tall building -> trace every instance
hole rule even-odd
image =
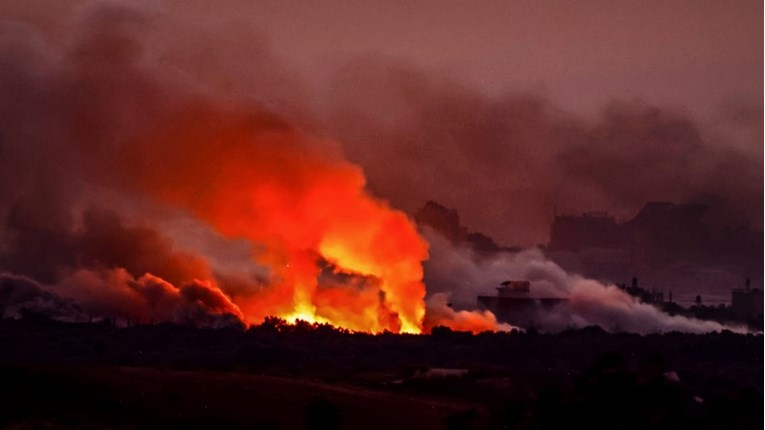
[[[708,207],[704,205],[649,202],[631,219],[621,222],[604,212],[590,212],[579,215],[556,216],[551,231],[551,237],[547,250],[549,256],[567,270],[600,280],[617,283],[638,275],[649,288],[672,289],[682,297],[696,291],[709,295],[714,292],[724,294],[744,275],[752,276],[755,285],[761,286],[763,281],[763,234],[745,227],[733,228],[714,227],[704,220]]]
[[[763,311],[763,290],[758,288],[751,288],[751,282],[748,278],[744,288],[736,288],[732,289],[731,307],[733,314],[738,318],[743,320],[756,319],[762,319]]]

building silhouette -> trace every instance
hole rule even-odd
[[[751,288],[751,280],[747,279],[744,288],[735,288],[732,290],[731,309],[734,316],[742,320],[758,319],[762,319],[763,315],[763,290],[758,288]]]
[[[546,250],[547,255],[566,270],[603,281],[617,283],[639,274],[646,287],[672,289],[675,293],[688,294],[727,291],[739,282],[744,274],[757,274],[752,280],[753,285],[761,287],[763,283],[763,234],[746,227],[730,228],[716,227],[706,222],[705,217],[709,208],[704,205],[661,202],[648,202],[633,218],[620,222],[606,212],[589,212],[578,215],[561,215],[555,217],[551,230],[551,237]]]
[[[509,280],[501,283],[497,290],[497,296],[478,296],[477,301],[480,309],[491,311],[500,321],[505,322],[517,327],[526,328],[537,327],[543,312],[549,312],[553,307],[569,306],[568,298],[539,296],[532,293],[530,281],[524,280]]]

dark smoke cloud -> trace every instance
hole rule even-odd
[[[94,271],[79,269],[61,277],[56,285],[43,285],[27,277],[0,273],[0,318],[40,318],[74,322],[84,322],[95,318],[120,319],[124,322],[140,323],[167,322],[205,327],[240,326],[243,317],[238,308],[218,289],[208,282],[196,280],[181,285],[177,287],[158,277],[148,274],[136,279],[123,269]]]
[[[61,298],[57,295],[46,290],[43,286],[31,279],[21,276],[6,274],[0,274],[0,318],[18,318],[32,315],[67,321],[82,321],[88,318],[87,313],[77,304]]]
[[[237,189],[237,180],[251,187],[271,182],[283,187],[287,198],[306,196],[320,182],[336,200],[331,182],[351,178],[348,196],[364,200],[363,175],[358,168],[343,161],[336,144],[325,139],[307,138],[300,128],[312,126],[299,105],[298,86],[262,42],[242,43],[236,26],[227,26],[223,34],[194,23],[172,20],[160,10],[95,5],[85,7],[72,35],[61,41],[39,42],[24,29],[10,28],[0,56],[3,97],[1,110],[13,114],[2,119],[2,172],[9,177],[1,208],[5,249],[0,252],[0,267],[12,273],[29,277],[59,295],[76,302],[92,315],[209,324],[208,315],[244,318],[232,298],[277,288],[247,276],[255,269],[253,263],[229,273],[192,250],[178,249],[162,228],[170,218],[192,218],[181,206],[214,218],[217,231],[234,226],[226,232],[235,242],[248,232],[279,218],[247,207],[250,188]],[[308,234],[299,235],[308,250],[287,248],[310,256],[315,234],[332,222],[302,225]],[[278,233],[263,232],[273,266],[282,257]],[[396,220],[416,242],[419,238],[404,215],[395,213]],[[273,294],[288,307],[293,305],[290,290]],[[365,209],[387,211],[387,206],[369,198]],[[419,282],[419,260],[412,260],[412,282]],[[254,310],[262,314],[278,312],[267,302]],[[422,297],[414,295],[412,303],[401,303],[418,311]],[[261,256],[266,253],[255,247],[237,250]],[[16,57],[35,59],[36,64],[16,64]],[[411,329],[418,328],[417,314],[412,310]],[[229,213],[237,219],[230,223],[222,218]]]
[[[136,278],[123,269],[117,269],[97,272],[81,269],[66,275],[53,289],[58,294],[81,305],[91,316],[102,317],[117,317],[142,322],[158,322],[162,321],[201,326],[216,327],[240,324],[243,317],[240,310],[218,289],[211,282],[195,280],[176,286],[156,276],[149,274]]]
[[[204,259],[191,253],[175,250],[171,241],[149,226],[128,226],[116,213],[92,208],[85,211],[79,220],[80,226],[53,229],[35,222],[35,217],[14,208],[8,218],[6,227],[11,240],[7,243],[14,250],[0,255],[0,263],[7,270],[47,282],[54,282],[60,272],[72,267],[94,269],[107,269],[122,268],[137,276],[147,273],[152,273],[174,283],[186,282],[196,278],[202,279],[210,277],[211,271]]]
[[[18,316],[21,308],[37,311],[48,308],[50,316],[73,318],[96,316],[217,325],[223,320],[242,320],[241,312],[220,289],[208,260],[191,249],[180,249],[162,230],[162,221],[179,215],[125,188],[122,166],[126,146],[195,100],[213,100],[222,105],[233,102],[222,95],[210,96],[217,90],[194,80],[202,71],[182,62],[184,72],[194,75],[180,80],[178,68],[162,63],[163,51],[182,38],[169,36],[158,22],[168,19],[158,11],[96,4],[85,7],[73,30],[64,40],[48,41],[36,29],[13,22],[0,21],[0,205],[1,230],[0,269],[8,274],[3,277],[3,315]],[[240,294],[249,280],[237,272],[231,287]],[[182,55],[194,45],[190,44],[172,52]],[[196,65],[215,65],[199,60]]]
[[[256,112],[259,123],[278,128],[305,128],[339,138],[347,155],[364,167],[372,189],[395,205],[413,211],[431,198],[460,209],[468,224],[509,244],[527,245],[545,241],[554,207],[568,212],[603,208],[622,216],[632,215],[646,200],[702,201],[714,203],[721,223],[741,217],[761,229],[762,187],[761,107],[733,101],[722,108],[717,124],[701,124],[681,112],[658,108],[642,102],[612,103],[594,120],[560,110],[553,102],[532,93],[492,98],[453,81],[432,76],[407,66],[366,58],[352,62],[338,73],[327,105],[317,105],[295,71],[283,63],[264,37],[243,20],[231,23],[177,18],[161,8],[116,6],[87,3],[77,15],[66,12],[58,39],[30,24],[0,21],[0,245],[3,315],[16,316],[22,308],[41,310],[55,316],[97,315],[211,324],[242,317],[228,297],[249,292],[256,281],[238,274],[219,273],[197,248],[212,250],[213,246],[177,247],[182,231],[168,235],[166,221],[179,215],[143,196],[143,190],[129,186],[131,170],[145,153],[125,157],[127,147],[163,125],[196,110],[218,112],[243,107]],[[434,281],[467,282],[468,274],[433,264],[426,268],[438,291],[468,303],[466,290],[459,285]],[[448,317],[465,316],[443,305],[444,296],[430,300]],[[606,311],[588,314],[592,323],[616,318]],[[181,163],[186,155],[181,145],[165,149]],[[641,328],[660,317],[652,314],[634,323]],[[312,117],[311,108],[330,109],[332,115]],[[534,262],[545,273],[547,261]],[[518,275],[531,276],[536,272],[527,270]],[[568,276],[557,269],[549,273]]]
[[[646,201],[713,202],[717,222],[731,224],[746,222],[761,230],[763,181],[761,133],[727,133],[717,124],[701,124],[678,109],[666,109],[638,101],[610,103],[596,119],[587,119],[558,109],[552,102],[535,94],[509,94],[503,97],[488,97],[451,81],[435,78],[405,66],[367,58],[351,63],[339,73],[333,90],[337,107],[329,120],[352,160],[364,165],[372,188],[395,204],[413,211],[429,198],[460,209],[468,223],[509,244],[526,245],[546,242],[553,211],[574,212],[607,209],[621,218],[632,216]],[[762,117],[751,114],[753,107],[731,105],[723,108],[725,122],[744,121],[733,128],[762,127]]]

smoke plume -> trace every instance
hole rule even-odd
[[[469,210],[465,217],[509,243],[528,244],[543,239],[553,205],[628,209],[648,198],[676,200],[720,197],[747,220],[761,215],[761,164],[732,146],[717,146],[686,116],[638,103],[613,104],[594,123],[566,113],[539,96],[509,96],[493,100],[451,81],[434,79],[412,69],[354,63],[339,73],[328,104],[331,115],[312,115],[315,105],[300,78],[245,21],[223,23],[176,16],[160,7],[86,3],[74,14],[67,9],[50,32],[31,22],[0,20],[0,271],[3,275],[3,316],[19,316],[23,309],[47,311],[56,318],[113,317],[213,326],[257,323],[270,315],[321,322],[364,331],[420,332],[441,324],[467,330],[508,329],[487,312],[471,312],[462,283],[479,284],[478,268],[452,251],[453,267],[441,266],[444,256],[436,254],[426,268],[430,297],[423,281],[428,245],[406,213],[393,208],[413,209],[432,197]],[[496,260],[493,266],[532,267],[546,286],[570,293],[578,311],[555,324],[588,323],[617,324],[630,330],[645,331],[652,324],[696,331],[697,323],[661,316],[604,288],[565,274],[535,253],[522,253],[528,264]],[[720,120],[731,130],[751,129],[751,124]],[[444,291],[464,309],[449,307]],[[747,140],[752,133],[726,133]],[[210,237],[195,245],[188,237]]]
[[[226,70],[187,56],[189,46],[163,52],[179,40],[162,31],[166,18],[154,11],[99,6],[85,11],[76,36],[61,45],[44,44],[31,29],[9,27],[1,44],[2,141],[3,202],[5,247],[0,254],[0,264],[13,276],[24,276],[40,284],[36,290],[78,304],[90,316],[219,325],[221,319],[257,323],[269,316],[323,322],[363,331],[421,332],[425,313],[422,261],[427,258],[427,246],[409,217],[368,193],[361,168],[344,160],[337,144],[306,129],[309,121],[294,103],[273,103],[280,97],[243,78],[239,88],[250,90],[241,97],[214,84]],[[175,217],[193,217],[222,238],[247,242],[253,266],[268,268],[259,279],[217,270],[198,252],[176,248],[172,239],[161,231],[162,222]],[[248,50],[260,84],[271,84],[280,66],[271,64],[267,48]],[[318,282],[326,269],[335,275],[334,282]],[[224,64],[233,57],[220,55]],[[481,319],[483,329],[493,327]]]
[[[349,63],[338,72],[331,94],[335,108],[327,121],[343,143],[351,160],[360,164],[368,174],[371,188],[397,206],[412,212],[431,199],[459,209],[465,220],[501,242],[525,247],[546,243],[554,212],[573,213],[604,209],[622,219],[633,215],[647,201],[659,201],[711,203],[710,221],[723,226],[747,224],[762,231],[763,163],[761,106],[741,101],[721,107],[720,119],[699,121],[679,108],[667,108],[640,101],[612,101],[593,119],[564,111],[542,95],[527,93],[509,93],[503,96],[488,96],[451,80],[395,62],[367,57]]]
[[[531,281],[531,297],[539,297],[568,299],[567,303],[547,309],[539,309],[533,316],[534,323],[543,331],[554,331],[596,325],[608,330],[638,333],[648,333],[677,331],[699,333],[725,330],[746,331],[741,327],[728,326],[715,322],[698,320],[680,316],[671,316],[648,304],[643,303],[612,284],[605,284],[568,273],[551,261],[538,249],[528,249],[517,253],[505,252],[478,255],[473,249],[449,241],[433,230],[428,228],[425,234],[431,246],[431,257],[425,265],[426,279],[430,292],[442,300],[447,297],[455,308],[475,309],[477,295],[496,295],[494,287],[507,280],[522,279]]]

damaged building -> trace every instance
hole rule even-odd
[[[763,235],[746,226],[720,228],[705,221],[710,207],[704,205],[661,202],[649,202],[632,218],[622,222],[605,212],[589,212],[578,215],[560,215],[555,217],[546,253],[564,269],[606,282],[618,283],[638,275],[648,287],[670,289],[686,295],[729,289],[748,276],[756,286],[762,286],[763,261],[761,256]]]
[[[538,318],[542,312],[548,312],[553,308],[564,306],[568,306],[569,299],[559,297],[543,297],[532,293],[530,282],[525,280],[509,280],[501,283],[497,290],[497,296],[478,296],[477,301],[480,309],[491,311],[499,320],[518,327],[527,328],[538,326]]]

